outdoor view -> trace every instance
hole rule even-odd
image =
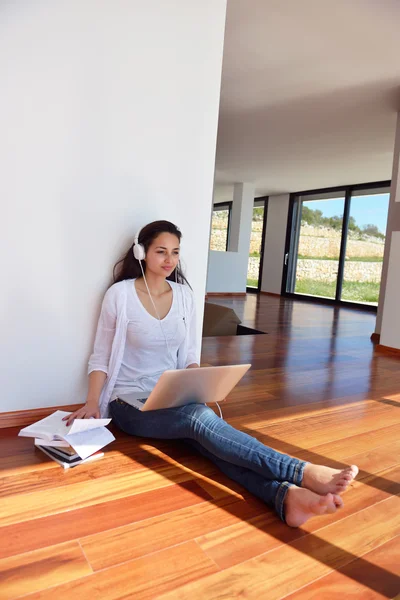
[[[229,211],[229,207],[225,208],[221,208],[220,210],[213,210],[212,217],[211,233],[210,246],[210,250],[219,251],[227,251],[228,237]]]
[[[341,299],[352,302],[378,304],[389,199],[389,193],[369,194],[352,196],[351,203],[344,273]],[[344,198],[335,199],[302,201],[301,226],[297,260],[295,293],[331,298],[335,298],[342,229]]]
[[[257,201],[254,205],[248,267],[247,280],[247,286],[257,288],[258,284],[260,263],[260,257],[262,241],[262,235],[264,212],[264,201]],[[213,211],[212,220],[210,246],[210,250],[223,251],[227,251],[229,208],[222,209]]]
[[[259,279],[260,260],[262,239],[264,212],[264,204],[262,201],[262,205],[255,204],[253,211],[252,229],[251,234],[248,268],[247,279],[247,287],[258,287]]]

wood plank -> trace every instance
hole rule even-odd
[[[184,483],[112,501],[107,501],[97,505],[69,511],[61,515],[57,514],[42,518],[30,520],[0,528],[0,558],[38,549],[119,527],[144,520],[161,514],[165,514],[209,500],[211,496],[193,480]]]
[[[143,556],[162,549],[194,539],[204,532],[209,532],[253,517],[259,514],[259,505],[228,497],[212,503],[204,503],[186,508],[114,530],[83,538],[80,541],[86,556],[95,571],[109,567],[125,560],[129,560]]]
[[[199,480],[198,483],[213,499],[217,500],[229,496],[247,500],[252,499],[256,499],[244,487],[230,479],[215,467],[215,471],[208,476],[210,478]]]
[[[400,415],[398,410],[393,407],[365,407],[361,407],[347,409],[331,414],[322,414],[314,417],[294,419],[281,424],[266,425],[264,420],[253,421],[249,420],[241,424],[240,429],[248,432],[267,445],[274,447],[279,440],[297,448],[304,449],[330,441],[342,439],[352,435],[366,432],[383,427],[395,424],[400,424]]]
[[[11,600],[17,597],[44,589],[91,574],[92,571],[78,543],[74,542],[62,544],[0,560],[0,600]]]
[[[384,444],[375,448],[371,445],[369,450],[347,456],[342,460],[339,461],[331,458],[329,450],[326,451],[327,457],[322,457],[319,453],[315,454],[313,449],[300,453],[303,460],[337,468],[342,468],[347,465],[354,464],[358,466],[360,471],[357,479],[359,480],[369,476],[369,475],[396,465],[400,463],[400,440],[396,440],[388,444]]]
[[[396,537],[343,567],[318,580],[285,598],[285,600],[331,600],[335,600],[339,597],[346,598],[359,598],[363,600],[386,600],[395,596],[400,588],[400,538]]]
[[[258,557],[244,562],[201,580],[176,589],[172,592],[161,596],[158,600],[209,599],[225,597],[232,598],[240,597],[245,589],[246,599],[268,598],[268,600],[277,600],[351,562],[360,556],[375,549],[400,533],[400,500],[396,497],[392,497],[349,517],[319,530],[317,534],[310,534]]]
[[[232,425],[236,426],[238,417],[252,417],[256,414],[259,419],[266,419],[266,424],[278,423],[288,419],[295,419],[303,417],[316,416],[323,413],[333,413],[347,408],[356,407],[365,402],[373,402],[370,398],[366,399],[365,394],[347,395],[341,398],[335,398],[335,402],[329,399],[321,400],[321,392],[310,393],[309,386],[304,386],[304,397],[297,399],[294,390],[290,389],[290,394],[285,390],[277,390],[274,395],[265,391],[264,387],[259,384],[248,385],[246,393],[240,384],[231,392],[226,403],[221,406],[229,418]],[[233,404],[239,414],[232,414],[226,413]],[[244,412],[239,412],[241,407]],[[297,394],[300,388],[296,388]]]
[[[65,600],[75,597],[81,600],[92,600],[96,598],[103,600],[120,600],[130,598],[137,600],[148,600],[157,598],[163,593],[169,590],[173,590],[178,584],[200,579],[217,571],[217,567],[210,559],[205,556],[194,541],[152,554],[150,556],[127,562],[121,565],[99,572],[80,580],[66,584],[35,594],[26,596],[26,600]]]
[[[354,454],[368,451],[372,448],[376,448],[385,444],[398,441],[399,437],[399,424],[395,424],[368,431],[336,440],[330,441],[319,445],[313,446],[306,450],[298,450],[297,455],[301,458],[305,457],[309,451],[316,455],[337,460],[342,460]]]
[[[337,410],[317,412],[316,414],[304,415],[291,419],[286,419],[281,415],[274,420],[270,418],[266,410],[265,419],[263,414],[258,414],[255,419],[250,416],[246,421],[246,426],[250,426],[255,431],[260,431],[275,436],[275,431],[279,440],[282,435],[280,423],[284,421],[286,427],[294,437],[293,442],[304,439],[304,433],[315,430],[313,438],[318,439],[319,431],[327,431],[338,436],[331,439],[338,439],[368,430],[368,428],[372,430],[386,426],[400,423],[400,416],[395,407],[366,400],[365,402],[359,402],[354,406],[342,406]],[[235,426],[235,418],[232,422]],[[243,426],[243,418],[240,422]],[[328,441],[323,438],[323,442]],[[376,421],[379,416],[379,422]]]
[[[347,458],[346,462],[357,465],[360,470],[361,478],[366,474],[374,473],[381,470],[394,466],[400,463],[400,439],[378,447],[373,448],[371,447],[369,451],[351,455]]]
[[[202,550],[222,569],[226,569],[261,555],[281,545],[305,536],[307,532],[300,528],[290,528],[280,521],[273,510],[266,508],[264,513],[248,520],[201,535],[195,539]],[[324,524],[323,520],[319,519],[320,527]]]
[[[194,473],[184,465],[161,467],[158,472],[146,470],[131,474],[128,472],[91,481],[89,486],[87,481],[63,487],[62,494],[57,494],[48,489],[35,492],[0,498],[0,527],[65,512],[127,497],[191,480],[203,477],[214,469],[214,465],[200,456],[191,462],[191,467],[202,472]]]
[[[41,463],[39,467],[21,471],[12,468],[7,471],[2,471],[0,497],[20,494],[64,486],[93,480],[112,475],[137,473],[146,469],[156,470],[161,469],[167,464],[172,465],[184,464],[188,468],[198,468],[198,454],[187,444],[171,441],[170,446],[165,445],[165,451],[160,447],[138,443],[136,438],[120,440],[117,432],[117,440],[110,447],[106,449],[104,458],[96,462],[80,465],[79,469],[75,468],[66,471],[39,450],[34,448],[31,441],[31,453],[37,455]]]

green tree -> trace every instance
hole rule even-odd
[[[301,218],[301,220],[309,224],[310,225],[317,225],[321,224],[323,212],[317,209],[313,210],[308,207],[304,205],[302,207]]]
[[[376,225],[372,224],[367,224],[363,226],[362,233],[375,237],[382,239],[386,238],[385,237],[379,230],[379,229]]]
[[[350,216],[349,219],[349,226],[348,224],[349,230],[360,233],[361,231],[359,227],[357,225],[355,220],[353,216]]]
[[[326,224],[327,226],[332,228],[335,230],[340,230],[342,226],[343,219],[343,215],[339,216],[336,215],[329,218],[325,218],[326,220]]]

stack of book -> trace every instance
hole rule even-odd
[[[34,438],[34,443],[36,447],[65,468],[71,467],[101,458],[105,453],[100,450],[116,439],[106,427],[112,419],[75,419],[71,425],[67,426],[63,418],[72,413],[62,411],[57,411],[47,417],[20,430],[19,436]]]

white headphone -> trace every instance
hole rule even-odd
[[[143,245],[138,243],[139,237],[141,230],[141,228],[136,234],[134,239],[133,252],[135,258],[139,261],[145,260],[145,249]]]

